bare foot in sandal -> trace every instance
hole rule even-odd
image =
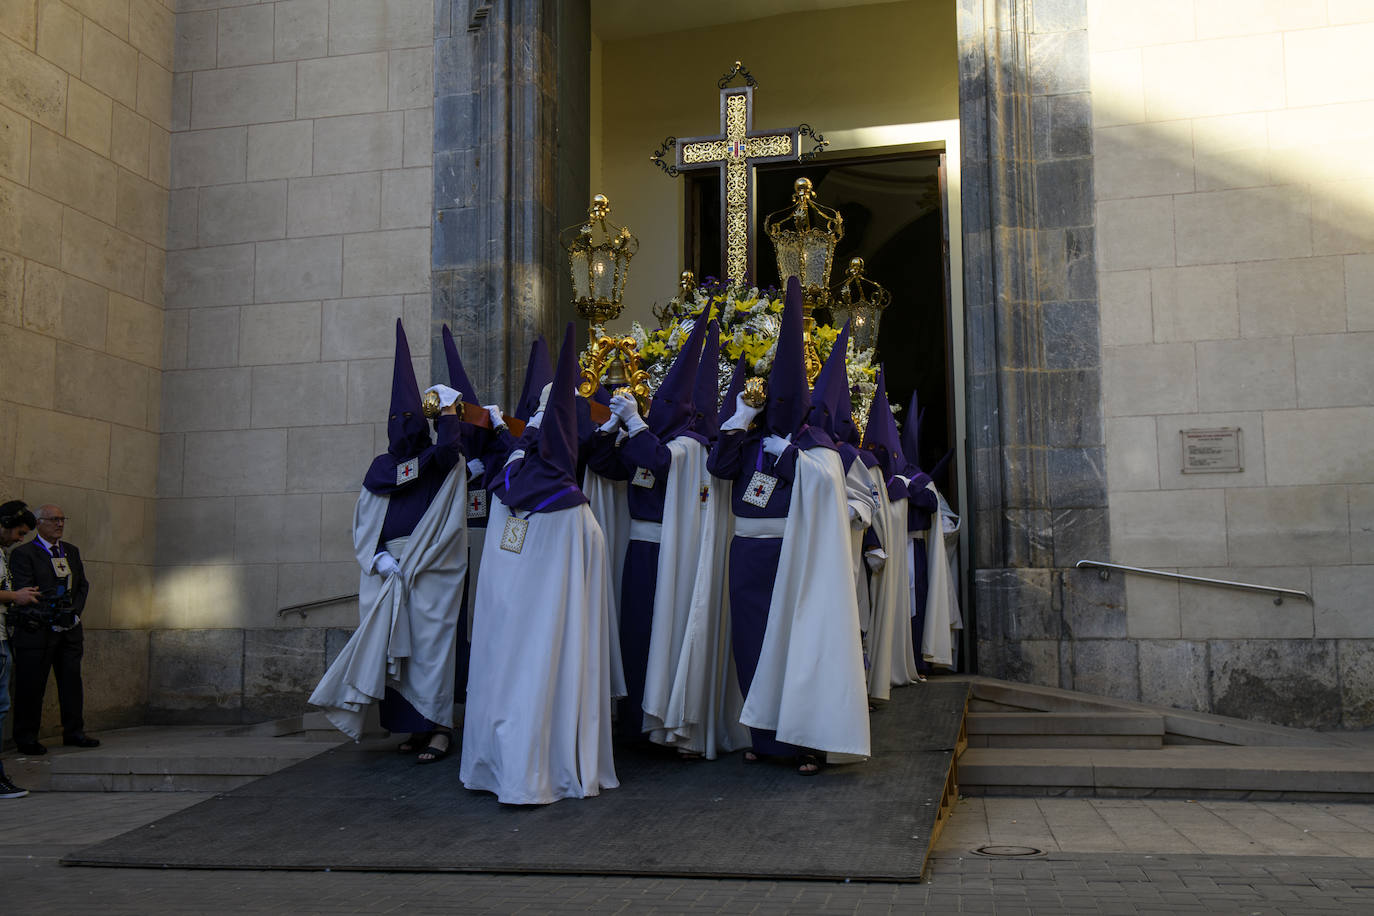
[[[451,749],[452,737],[448,731],[436,731],[430,736],[428,744],[420,753],[417,758],[417,764],[428,764],[435,763],[447,757]]]

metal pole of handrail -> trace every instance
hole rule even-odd
[[[1080,560],[1075,564],[1075,568],[1095,568],[1099,570],[1099,576],[1104,579],[1108,578],[1112,570],[1154,577],[1194,582],[1202,584],[1252,591],[1273,595],[1275,605],[1282,605],[1284,596],[1294,597],[1313,604],[1313,599],[1309,593],[1299,590],[1217,579],[1092,560]]]
[[[359,597],[358,593],[343,595],[303,602],[282,608],[278,611],[279,619],[289,613],[294,612],[300,613],[303,619],[307,617],[306,613],[308,609],[333,603],[355,599]]]

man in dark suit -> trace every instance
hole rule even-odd
[[[57,685],[65,746],[96,747],[101,742],[84,734],[81,664],[84,637],[80,619],[90,589],[77,548],[61,539],[67,519],[59,506],[45,505],[38,509],[35,539],[13,550],[9,561],[14,588],[37,587],[42,597],[36,606],[38,612],[10,622],[14,627],[10,645],[14,656],[13,735],[19,752],[31,755],[45,754],[46,749],[38,740],[43,698],[49,671],[53,671]]]

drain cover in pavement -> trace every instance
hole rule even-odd
[[[986,845],[972,850],[978,854],[987,856],[1006,857],[1023,857],[1041,855],[1043,851],[1035,847],[1019,845]]]

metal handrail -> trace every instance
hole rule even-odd
[[[291,612],[299,612],[303,620],[307,618],[306,611],[311,608],[358,598],[358,593],[343,595],[303,602],[282,608],[278,611],[278,617],[280,618]]]
[[[1313,599],[1309,593],[1300,590],[1238,582],[1130,566],[1093,560],[1080,560],[1075,564],[1075,568],[1095,568],[1099,570],[1099,575],[1103,580],[1108,579],[1112,570],[1117,570],[1128,573],[1193,582],[1209,585],[1252,591],[1274,595],[1274,605],[1281,605],[1285,596],[1298,598],[1313,604]]]

